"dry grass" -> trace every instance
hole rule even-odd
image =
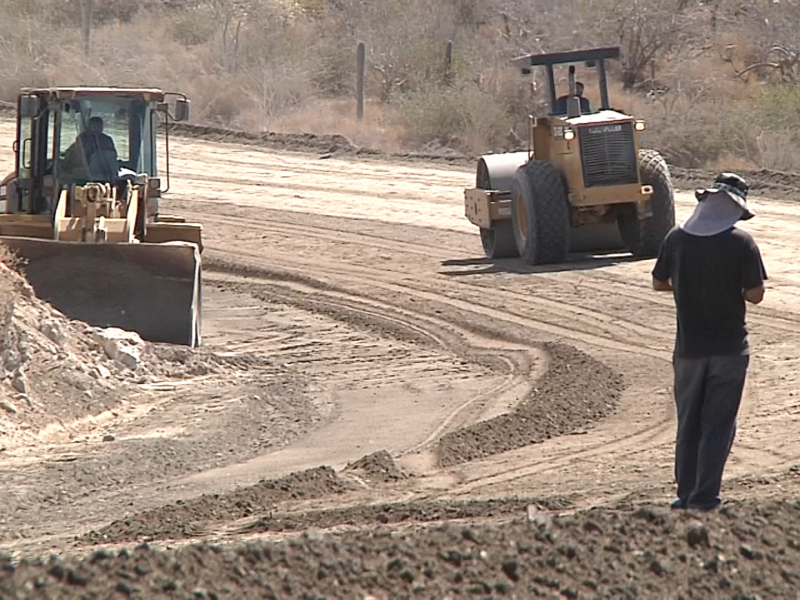
[[[294,132],[321,134],[335,133],[343,135],[358,146],[390,152],[401,152],[404,148],[402,140],[404,132],[401,127],[394,123],[392,109],[374,100],[366,103],[363,123],[357,120],[355,100],[350,98],[316,99],[302,108],[287,113],[272,121],[271,131],[287,133]]]
[[[571,47],[576,27],[587,40],[580,45],[608,44],[615,27],[613,15],[591,13],[591,2],[578,15],[567,5],[523,6],[510,0],[493,0],[491,8],[472,3],[418,0],[402,6],[395,0],[378,0],[367,10],[355,0],[337,0],[336,8],[318,0],[273,2],[254,0],[250,18],[228,10],[229,2],[192,0],[193,10],[179,12],[148,10],[125,22],[108,20],[95,26],[91,60],[84,59],[76,21],[57,0],[34,0],[22,12],[12,0],[0,0],[0,100],[12,101],[21,86],[71,84],[152,85],[186,92],[193,100],[195,121],[252,130],[343,134],[358,145],[391,151],[446,147],[468,152],[485,152],[515,147],[514,134],[524,138],[528,114],[540,111],[544,103],[543,70],[530,79],[509,67],[509,59],[526,51]],[[705,18],[698,17],[679,45],[668,46],[658,55],[654,95],[646,79],[633,93],[622,89],[619,65],[611,65],[611,106],[648,120],[647,145],[662,151],[673,163],[690,167],[740,165],[800,170],[800,158],[788,151],[797,139],[800,123],[775,122],[762,90],[776,88],[775,76],[757,71],[740,79],[735,72],[756,58],[764,45],[747,32],[764,32],[756,14],[742,18],[713,35]],[[368,40],[368,101],[364,123],[355,120],[355,46],[358,39]],[[455,40],[454,88],[443,86],[444,47],[447,39]],[[593,104],[600,103],[594,74],[578,68]],[[544,30],[536,17],[546,10],[550,27]],[[560,69],[557,84],[566,88],[566,69]],[[151,8],[163,4],[160,0],[146,0]],[[55,9],[59,22],[46,20]],[[511,16],[509,22],[497,17],[502,11]],[[234,40],[237,21],[241,21],[237,44]]]

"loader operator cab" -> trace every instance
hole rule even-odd
[[[513,60],[514,64],[519,67],[524,75],[530,75],[534,67],[544,67],[546,73],[549,111],[549,115],[571,118],[595,112],[610,109],[606,69],[606,60],[618,59],[620,55],[618,47],[581,51],[561,52],[546,54],[535,54],[523,56]],[[581,64],[588,69],[596,70],[600,101],[599,109],[593,108],[588,98],[584,96],[585,84],[576,80],[576,64]],[[555,66],[568,65],[567,93],[557,97],[557,83]]]
[[[76,136],[75,140],[62,155],[61,162],[61,171],[65,180],[75,180],[79,179],[111,183],[116,183],[120,178],[120,166],[114,139],[103,132],[105,124],[100,116],[92,116],[89,120],[87,128]]]
[[[56,88],[24,88],[18,96],[16,137],[14,143],[15,171],[0,179],[0,244],[17,259],[36,295],[70,318],[101,328],[114,327],[135,333],[151,342],[196,346],[201,343],[202,299],[202,224],[159,211],[159,199],[169,188],[169,122],[189,119],[189,100],[182,94],[169,94],[157,89],[131,88],[60,87]],[[162,136],[167,155],[158,156],[157,134]],[[166,159],[166,186],[162,186],[161,160]],[[169,104],[166,98],[178,96]]]
[[[53,212],[62,191],[94,182],[108,183],[121,191],[128,185],[147,175],[150,206],[141,214],[158,215],[158,199],[162,193],[157,152],[158,123],[163,119],[179,121],[189,119],[189,100],[179,93],[173,116],[166,101],[169,94],[157,89],[95,88],[67,88],[23,89],[18,98],[17,137],[13,147],[17,157],[15,173],[0,182],[0,214],[44,214]],[[166,135],[167,190],[169,185],[168,128]]]

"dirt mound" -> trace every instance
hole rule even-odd
[[[622,512],[597,509],[574,515],[552,517],[539,512],[507,524],[470,526],[449,524],[393,535],[387,530],[329,535],[310,533],[280,543],[254,543],[225,548],[199,544],[162,552],[146,545],[116,553],[101,549],[86,558],[24,560],[15,565],[8,559],[1,566],[0,595],[20,598],[122,594],[137,598],[160,596],[167,593],[200,597],[339,597],[344,589],[352,596],[439,598],[464,595],[532,597],[725,598],[794,597],[800,576],[799,503],[782,502],[765,505],[742,505],[708,514],[673,512],[660,508],[645,507]]]
[[[16,272],[0,264],[0,448],[10,449],[17,446],[76,435],[90,424],[86,419],[115,408],[140,392],[139,384],[241,370],[266,359],[254,356],[224,357],[209,351],[145,343],[135,334],[112,329],[102,330],[67,318],[47,303],[36,297],[30,285]]]
[[[732,169],[737,173],[746,178],[750,186],[750,195],[763,196],[778,199],[788,198],[796,199],[800,190],[800,178],[797,174],[765,169],[752,170],[746,169]],[[687,169],[670,165],[670,171],[675,184],[685,188],[710,186],[719,171],[715,171],[700,169]]]
[[[93,337],[93,330],[85,324],[69,320],[36,297],[31,288],[19,275],[0,265],[0,379],[0,447],[7,449],[23,444],[37,443],[47,436],[46,427],[52,426],[68,432],[71,424],[82,418],[108,410],[118,405],[121,398],[138,379],[137,374],[108,358]]]
[[[408,474],[404,473],[396,464],[389,454],[385,449],[377,452],[367,455],[356,461],[347,465],[344,470],[360,473],[364,475],[366,479],[378,483],[383,483],[399,481],[408,478]]]
[[[528,506],[535,506],[539,509],[550,510],[562,510],[570,506],[569,500],[562,498],[502,498],[485,500],[416,502],[364,505],[335,509],[331,509],[281,514],[277,513],[262,517],[255,522],[241,528],[238,533],[284,532],[315,528],[331,528],[346,525],[364,527],[373,524],[415,524],[468,519],[488,519],[517,516],[526,512]]]
[[[600,362],[573,347],[560,344],[546,344],[545,348],[551,358],[547,371],[531,394],[514,411],[447,434],[441,438],[436,450],[439,464],[446,467],[534,444],[556,436],[575,432],[608,415],[614,410],[624,387],[622,377]]]
[[[321,135],[317,134],[298,133],[250,132],[214,126],[179,123],[170,123],[170,132],[183,136],[215,142],[226,142],[240,144],[251,144],[287,150],[314,151],[329,153],[351,153],[359,150],[345,137],[338,134]]]
[[[403,152],[393,153],[357,146],[344,136],[339,134],[282,133],[270,132],[251,132],[214,126],[179,123],[170,123],[170,132],[183,137],[214,142],[222,142],[260,146],[269,148],[303,152],[317,152],[323,154],[322,158],[333,156],[356,156],[360,158],[375,158],[385,160],[431,161],[454,164],[471,165],[475,162],[474,158],[448,148],[442,147],[420,152]]]
[[[310,499],[347,491],[350,487],[338,477],[334,470],[329,467],[321,467],[294,473],[280,479],[263,481],[253,486],[246,487],[224,494],[203,495],[187,501],[181,501],[115,521],[99,530],[91,532],[81,537],[80,541],[89,544],[161,539],[180,539],[201,534],[208,523],[231,521],[272,511],[277,503],[291,500]]]

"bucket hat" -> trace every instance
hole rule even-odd
[[[706,236],[715,235],[731,228],[740,220],[749,220],[755,216],[748,206],[747,197],[749,186],[744,178],[734,173],[721,173],[715,177],[712,187],[696,190],[695,194],[698,204],[693,214],[680,228],[693,235]]]

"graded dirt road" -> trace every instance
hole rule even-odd
[[[626,256],[574,256],[564,265],[532,269],[514,261],[485,260],[476,230],[463,218],[462,189],[473,184],[472,169],[431,162],[342,158],[175,137],[171,144],[172,191],[162,201],[162,211],[184,215],[205,225],[204,343],[217,360],[247,360],[247,370],[156,389],[140,386],[143,395],[162,394],[170,425],[149,436],[147,415],[133,416],[122,426],[145,431],[105,446],[73,445],[69,451],[79,465],[91,454],[96,469],[127,467],[140,455],[151,466],[98,485],[88,476],[81,491],[67,488],[42,521],[35,495],[6,520],[1,543],[21,551],[115,543],[205,537],[225,541],[314,527],[375,527],[466,519],[473,522],[525,516],[525,507],[534,503],[545,513],[671,501],[674,425],[670,360],[675,318],[671,296],[650,291],[652,260],[635,261]],[[759,240],[770,277],[767,299],[748,313],[755,354],[725,488],[727,498],[744,501],[789,495],[797,489],[792,469],[800,439],[797,369],[800,358],[800,279],[795,268],[795,241],[800,233],[800,204],[754,197],[757,218],[745,225]],[[39,467],[64,449],[41,443],[11,453],[4,468],[20,482],[33,475],[46,484],[48,470]],[[677,195],[678,219],[685,219],[694,205],[692,194]],[[0,171],[11,167],[9,151],[0,149]],[[12,126],[0,122],[0,139],[11,139]],[[268,439],[248,445],[258,427]],[[672,517],[644,518],[665,527]],[[164,444],[174,456],[164,470]],[[347,465],[379,451],[359,465]],[[202,416],[203,428],[191,427]]]
[[[495,493],[525,489],[580,498],[581,503],[627,494],[633,489],[670,483],[670,448],[674,429],[670,382],[670,358],[674,324],[672,298],[649,290],[651,261],[632,261],[627,257],[581,258],[560,267],[527,268],[514,261],[485,261],[475,229],[462,216],[461,189],[472,184],[473,174],[462,169],[415,163],[357,162],[189,141],[174,152],[176,191],[169,206],[207,225],[207,268],[221,271],[207,276],[232,295],[223,311],[256,298],[344,322],[399,329],[464,358],[480,353],[518,363],[505,366],[510,391],[471,364],[467,370],[476,380],[489,382],[477,402],[492,414],[524,394],[524,383],[536,385],[530,365],[541,363],[541,341],[567,342],[624,376],[625,390],[615,415],[594,426],[588,434],[558,439],[448,471],[449,482],[433,476],[431,486],[451,494]],[[793,399],[797,353],[793,346],[800,333],[793,248],[800,221],[800,210],[792,203],[753,198],[758,217],[747,226],[761,241],[770,277],[770,291],[764,304],[750,311],[756,355],[730,475],[787,467],[794,458]],[[359,452],[387,449],[409,468],[427,473],[424,445],[458,422],[445,422],[436,413],[442,402],[434,392],[410,411],[408,398],[426,398],[427,389],[374,393],[384,401],[368,405],[383,415],[362,415],[359,401],[365,387],[391,385],[394,374],[417,386],[426,385],[411,367],[403,375],[382,361],[378,367],[360,361],[368,373],[349,403],[340,395],[341,418],[300,445],[224,473],[204,474],[192,480],[252,482],[267,473],[327,463],[339,466]],[[210,344],[228,344],[243,337],[252,345],[266,324],[246,324],[257,330],[241,333],[230,323],[217,327],[215,299],[210,300]],[[695,203],[690,194],[678,193],[678,218],[685,218]],[[486,416],[470,405],[455,416],[467,421]],[[458,400],[446,406],[452,412],[473,399],[456,393]],[[309,371],[327,364],[321,356],[308,359]],[[379,431],[351,426],[358,422],[380,423]],[[419,418],[415,435],[402,431]],[[450,367],[438,356],[433,359],[443,370]],[[359,347],[349,342],[340,353]],[[332,341],[328,335],[317,353]],[[509,398],[498,403],[499,391]]]

